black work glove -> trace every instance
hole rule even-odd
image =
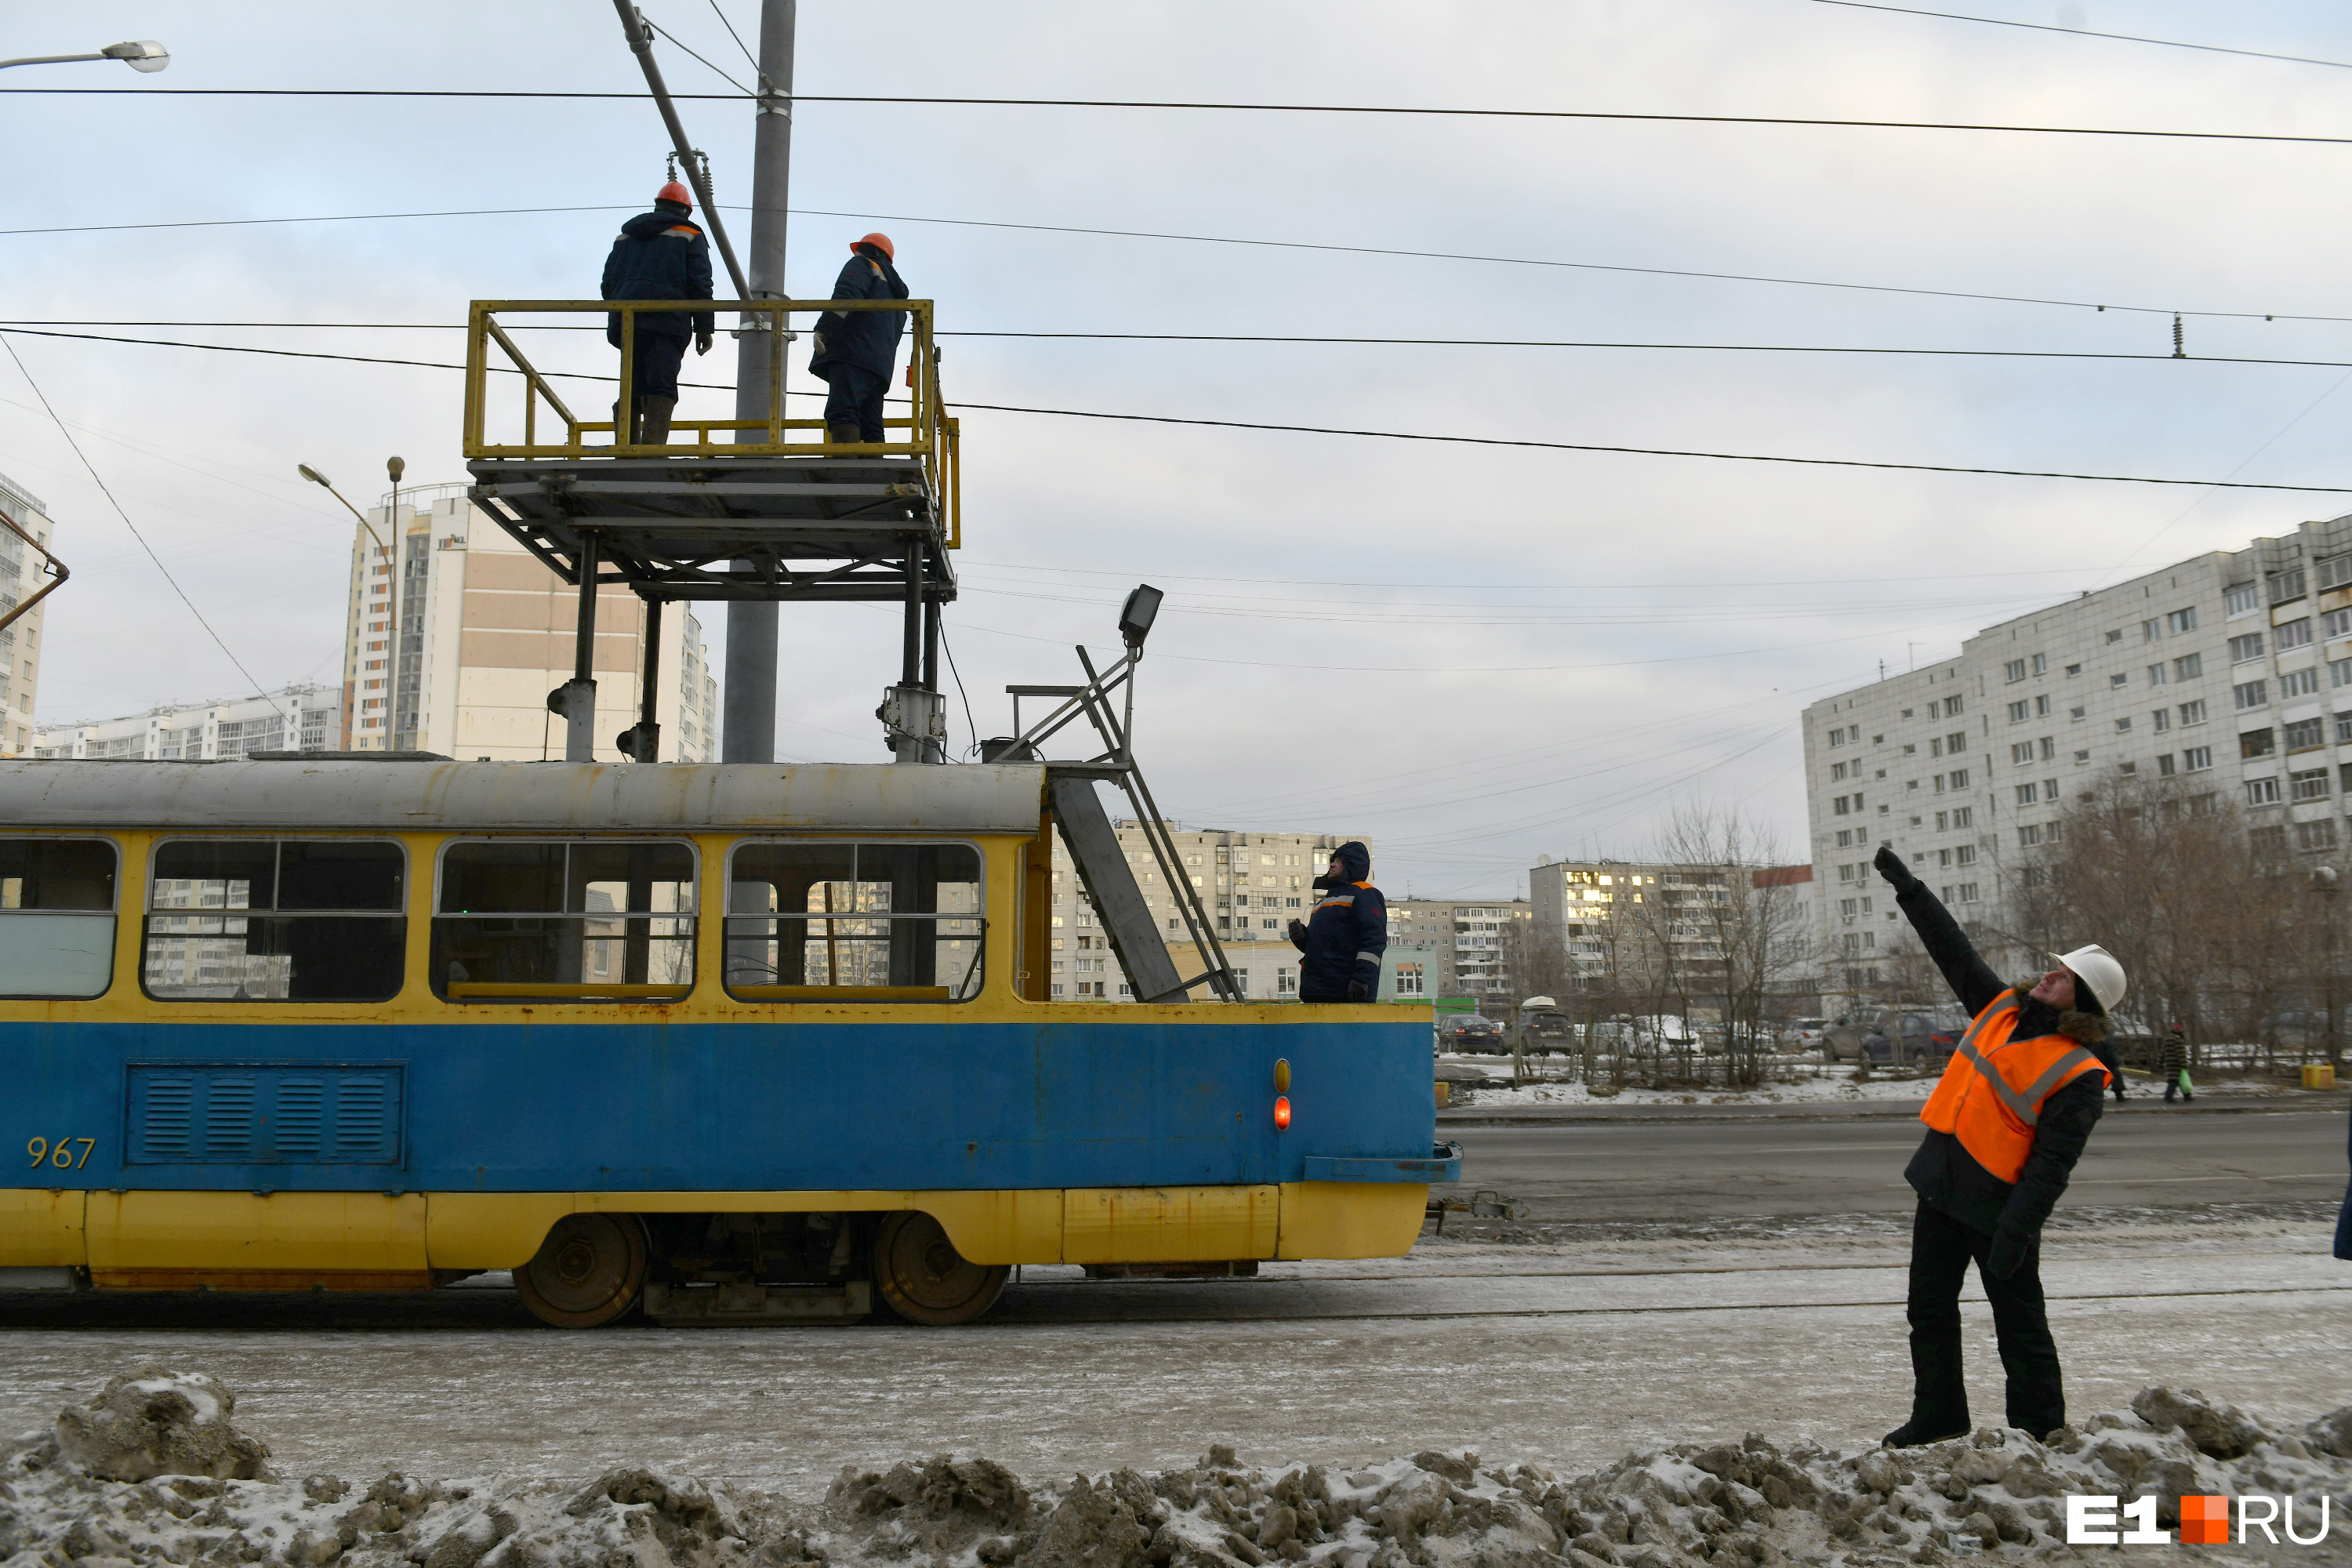
[[[1996,1229],[1985,1268],[1994,1279],[2006,1279],[2015,1275],[2025,1261],[2032,1245],[2032,1238],[2008,1229]]]
[[[1363,981],[1350,981],[1348,989],[1348,1000],[1352,1003],[1361,1003],[1370,1000],[1370,989]]]
[[[696,336],[696,351],[698,355],[707,354],[711,349],[713,341],[711,333],[704,332]]]
[[[1918,879],[1910,870],[1900,855],[1889,846],[1881,846],[1874,860],[1874,865],[1883,879],[1894,887],[1898,893],[1916,884]]]
[[[1286,933],[1291,941],[1296,944],[1303,946],[1308,934],[1308,929],[1305,923],[1295,918],[1287,921]]]

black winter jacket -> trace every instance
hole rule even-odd
[[[830,382],[834,367],[846,364],[888,379],[895,366],[897,350],[905,328],[905,313],[887,310],[825,312],[818,317],[813,335],[816,348],[810,365],[811,373]],[[907,299],[910,293],[889,260],[876,246],[860,246],[841,271],[830,298],[836,300]]]
[[[1322,894],[1307,923],[1305,940],[1293,939],[1303,954],[1299,996],[1301,1002],[1346,1002],[1351,980],[1362,984],[1366,1001],[1377,995],[1381,958],[1388,942],[1384,895],[1369,882],[1370,857],[1366,845],[1351,841],[1334,851],[1344,874],[1337,882],[1327,875],[1315,878],[1314,887]]]
[[[1905,1173],[1926,1203],[1962,1223],[1985,1232],[2006,1231],[2025,1238],[2036,1235],[2059,1199],[2103,1110],[2106,1081],[2097,1073],[2084,1072],[2049,1097],[2041,1110],[2030,1152],[2016,1183],[2003,1182],[1976,1161],[1955,1135],[1929,1130]],[[1896,889],[1898,902],[1960,1004],[1973,1017],[2009,987],[1983,962],[1950,914],[1921,881],[1913,879]],[[2023,995],[2012,1036],[2022,1039],[2056,1032],[2095,1047],[2105,1034],[2105,1020],[2091,1014],[2061,1012]]]
[[[632,218],[624,225],[604,265],[600,298],[606,300],[709,300],[715,297],[708,241],[700,228],[684,216],[653,211]],[[715,323],[713,311],[640,313],[636,318],[639,335],[681,337],[712,334]],[[613,313],[607,316],[607,340],[619,347],[621,316]]]

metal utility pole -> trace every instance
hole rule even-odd
[[[787,298],[784,278],[791,130],[791,107],[796,0],[762,0],[752,184],[752,214],[747,261],[751,299]],[[725,649],[721,761],[729,763],[773,763],[774,742],[779,606],[774,601],[737,600],[729,605]],[[736,418],[765,425],[770,401],[770,347],[766,329],[771,323],[746,318],[739,338]],[[761,427],[738,430],[738,442],[757,444],[767,438]],[[755,572],[754,563],[743,562],[738,569]]]

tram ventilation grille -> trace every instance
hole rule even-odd
[[[404,1163],[404,1069],[399,1064],[298,1063],[133,1064],[129,1069],[128,1164],[258,1164],[398,1165]]]

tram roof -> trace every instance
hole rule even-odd
[[[1046,769],[1039,764],[626,764],[322,759],[216,762],[53,760],[0,761],[0,827],[582,831],[803,830],[1034,834],[1040,818]]]

